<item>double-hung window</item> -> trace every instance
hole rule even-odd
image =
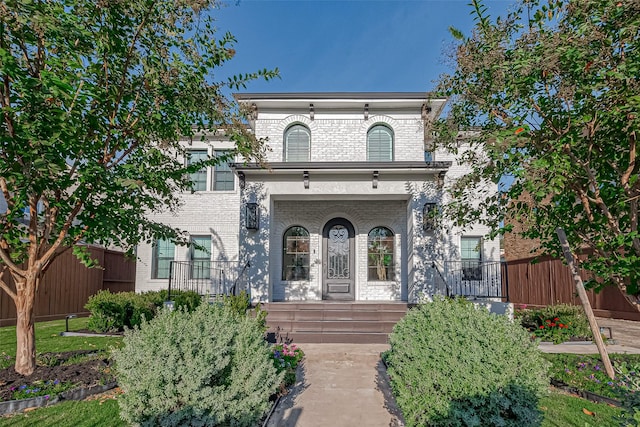
[[[475,280],[482,280],[482,271],[481,267],[482,255],[482,237],[469,237],[465,236],[461,238],[461,249],[462,275],[462,279],[470,281]]]
[[[211,262],[211,236],[192,236],[191,239],[192,244],[190,253],[191,257],[192,272],[191,277],[195,279],[206,279],[210,278]]]
[[[201,169],[190,174],[190,178],[192,185],[192,191],[207,191],[207,167]],[[190,150],[187,155],[187,166],[197,162],[207,160],[208,156],[207,150]]]
[[[214,191],[229,191],[234,190],[234,176],[228,160],[222,160],[215,165],[214,170]],[[215,156],[220,157],[225,155],[229,152],[223,151],[215,151]]]
[[[165,279],[169,278],[170,270],[170,264],[174,259],[175,246],[173,242],[163,239],[159,239],[154,242],[153,248],[152,269],[152,279]]]

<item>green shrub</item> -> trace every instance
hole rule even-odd
[[[190,312],[196,309],[202,303],[202,298],[196,291],[188,291],[172,290],[171,295],[171,299],[174,303],[174,308],[179,310],[183,308]],[[149,291],[142,294],[153,304],[156,309],[163,307],[164,302],[168,300],[168,291],[164,289],[157,291]]]
[[[103,290],[90,297],[85,307],[91,314],[87,327],[91,330],[98,332],[112,332],[123,331],[125,327],[130,328],[141,324],[143,319],[149,319],[153,317],[155,313],[154,307],[147,298],[139,294],[132,292],[128,292],[112,293],[107,290]]]
[[[413,309],[395,326],[390,338],[391,347],[385,357],[396,400],[404,415],[407,426],[482,426],[489,425],[512,426],[536,426],[541,422],[541,414],[538,408],[538,398],[548,389],[547,364],[525,330],[504,316],[494,315],[462,299],[447,299],[421,305]]]
[[[143,319],[149,320],[154,317],[167,299],[168,294],[167,290],[151,291],[144,293],[126,292],[114,293],[104,290],[90,297],[85,307],[91,314],[87,327],[91,330],[98,332],[115,332],[122,331],[126,328],[132,328],[141,324]],[[201,298],[198,293],[191,291],[172,291],[171,297],[174,302],[174,307],[178,309],[182,308],[192,312],[201,302]]]
[[[191,313],[181,310],[175,311],[161,310],[158,316],[137,329],[125,331],[124,348],[114,352],[118,382],[124,393],[119,399],[122,418],[128,422],[151,426],[160,425],[167,426],[188,425],[217,426],[222,425],[253,426],[269,408],[269,398],[282,383],[282,374],[277,373],[270,356],[270,349],[256,320],[249,316],[239,316],[225,305],[203,305]]]
[[[531,332],[538,338],[544,341],[550,341],[555,343],[559,343],[575,339],[591,340],[593,338],[584,309],[580,306],[565,304],[557,304],[538,309],[522,309],[516,311],[516,318],[520,321],[521,325]]]

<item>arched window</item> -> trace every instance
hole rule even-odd
[[[376,125],[369,129],[367,136],[367,161],[393,161],[393,131],[385,125]]]
[[[308,231],[303,227],[299,226],[293,226],[286,230],[283,237],[283,261],[282,280],[309,280],[309,248],[310,244]]]
[[[290,127],[285,131],[284,140],[284,154],[286,162],[305,162],[310,160],[310,130],[303,125],[297,124]]]
[[[394,235],[392,231],[385,227],[376,227],[371,230],[368,235],[368,280],[377,281],[385,281],[394,280],[395,265],[394,260]]]

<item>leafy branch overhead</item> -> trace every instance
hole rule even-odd
[[[231,34],[216,35],[213,14],[217,1],[130,0],[126,1],[64,0],[35,2],[10,0],[0,3],[0,168],[0,287],[18,303],[21,298],[32,298],[44,272],[59,254],[79,242],[118,245],[131,251],[138,241],[161,237],[180,239],[180,232],[149,220],[147,213],[179,207],[179,192],[190,188],[189,173],[220,160],[209,158],[185,166],[184,151],[178,142],[181,138],[202,138],[223,133],[237,144],[235,154],[261,159],[263,144],[246,131],[242,114],[224,92],[242,88],[251,79],[276,77],[277,71],[264,70],[217,81],[214,72],[235,55],[235,40]],[[86,264],[92,264],[86,251],[74,249]],[[11,274],[13,284],[6,280],[5,271]]]
[[[523,1],[506,16],[492,19],[482,1],[474,0],[471,5],[476,24],[470,37],[452,28],[452,34],[458,41],[454,55],[456,63],[455,72],[441,77],[440,90],[451,97],[451,108],[446,118],[434,125],[441,146],[455,152],[470,146],[484,149],[485,156],[465,156],[473,171],[451,187],[453,202],[446,207],[448,214],[460,224],[481,220],[496,232],[510,232],[516,222],[523,226],[523,236],[538,240],[545,252],[558,256],[561,252],[555,236],[555,228],[564,228],[574,250],[583,250],[589,255],[580,265],[598,277],[597,287],[613,283],[626,293],[630,302],[639,309],[640,236],[638,232],[638,204],[640,200],[640,183],[637,157],[640,105],[640,8],[639,2],[586,0]],[[512,184],[503,186],[503,194],[497,195],[482,191],[482,183],[506,181]],[[460,142],[460,129],[472,131]],[[478,194],[483,195],[480,203],[471,203]]]

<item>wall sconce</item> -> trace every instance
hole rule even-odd
[[[437,203],[425,203],[422,214],[423,214],[422,221],[423,231],[427,232],[435,230],[437,223]]]
[[[257,203],[245,203],[245,225],[246,229],[255,230],[259,230],[259,207]]]

